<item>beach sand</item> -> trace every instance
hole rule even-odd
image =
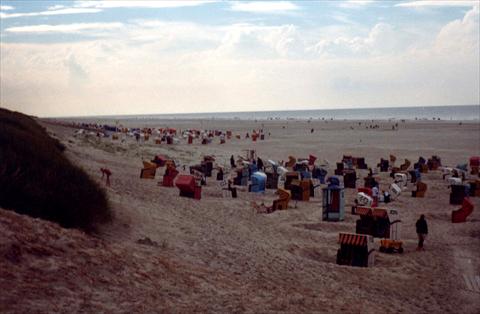
[[[76,129],[45,123],[46,128],[66,145],[68,157],[102,184],[100,167],[107,167],[112,171],[111,186],[106,188],[115,216],[114,222],[100,228],[99,236],[92,237],[74,230],[65,230],[53,224],[1,211],[1,244],[9,255],[13,244],[24,247],[21,262],[3,262],[0,279],[3,287],[0,303],[6,312],[45,311],[167,312],[334,313],[480,313],[480,283],[472,283],[480,274],[480,198],[471,198],[476,208],[466,223],[451,224],[451,211],[461,206],[449,204],[449,188],[440,171],[431,171],[422,177],[429,187],[424,198],[411,198],[412,183],[395,201],[384,206],[400,211],[405,252],[401,254],[376,253],[375,266],[368,269],[336,265],[339,232],[355,232],[356,216],[349,214],[356,190],[346,189],[345,221],[339,222],[322,221],[321,192],[308,202],[290,202],[290,209],[267,214],[257,214],[251,205],[252,201],[270,204],[275,197],[273,189],[260,196],[240,189],[238,199],[223,195],[220,184],[214,177],[208,179],[200,200],[179,197],[178,189],[157,186],[164,169],[158,169],[155,180],[139,179],[142,160],[151,160],[156,154],[164,154],[187,166],[199,163],[204,155],[214,155],[219,165],[229,165],[230,155],[245,155],[244,150],[254,149],[263,160],[287,160],[289,155],[307,157],[311,154],[329,162],[329,176],[344,154],[365,158],[368,165],[373,166],[391,154],[397,156],[397,166],[406,158],[414,162],[423,157],[440,156],[444,165],[452,166],[467,162],[469,157],[480,153],[480,126],[478,122],[414,121],[398,122],[397,130],[391,130],[394,122],[384,121],[313,121],[165,120],[120,121],[125,126],[232,130],[243,136],[220,146],[218,137],[209,145],[181,143],[177,145],[155,145],[154,141],[138,142],[130,137],[123,141],[73,134]],[[424,252],[416,252],[415,220],[424,213],[430,228]],[[245,133],[262,127],[267,135],[265,141],[245,139]],[[386,189],[392,181],[388,173],[379,173],[381,187]],[[35,254],[33,247],[42,247],[48,254]],[[154,242],[143,244],[136,242],[147,237]],[[378,123],[379,129],[365,128]],[[357,170],[362,178],[367,170]]]

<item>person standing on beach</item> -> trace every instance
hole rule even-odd
[[[236,165],[235,160],[233,155],[231,155],[230,160],[230,162],[232,169],[236,167]]]
[[[423,247],[424,241],[428,233],[428,226],[424,215],[422,214],[416,223],[416,230],[418,237],[418,242],[417,251],[425,249]]]
[[[257,157],[257,168],[259,171],[263,171],[264,166],[263,161],[260,157]]]

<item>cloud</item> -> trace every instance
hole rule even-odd
[[[88,81],[88,74],[85,70],[77,61],[75,57],[72,53],[64,63],[68,70],[69,76],[69,86],[72,88],[79,88],[86,84]]]
[[[73,7],[67,7],[64,5],[56,5],[49,7],[47,11],[18,13],[6,13],[0,12],[0,18],[6,19],[11,18],[42,16],[62,15],[71,14],[75,14],[96,13],[101,12],[105,9],[116,8],[166,8],[187,7],[203,5],[204,4],[216,2],[212,0],[193,0],[171,1],[126,1],[104,0],[99,1],[78,1],[74,2]],[[2,10],[6,10],[14,7],[6,6],[2,6]]]
[[[39,25],[22,26],[6,28],[4,31],[14,33],[78,33],[82,31],[93,30],[109,30],[121,28],[124,24],[116,22],[111,23],[78,23],[70,24],[48,25],[45,24]]]
[[[460,6],[465,7],[478,5],[479,1],[457,0],[421,0],[417,1],[412,1],[400,3],[395,4],[396,7],[413,7],[411,8],[420,7],[449,7]]]
[[[65,5],[55,5],[48,7],[48,10],[56,10],[65,8]]]
[[[187,7],[198,6],[210,3],[216,2],[218,1],[206,0],[193,0],[171,1],[130,1],[102,0],[100,1],[76,1],[74,4],[75,7],[92,8],[106,9],[111,8],[166,8]]]
[[[377,56],[398,55],[403,53],[416,44],[416,36],[415,36],[404,31],[400,31],[390,24],[386,23],[377,23],[371,28],[365,36],[348,36],[348,34],[330,38],[324,38],[313,45],[306,48],[307,51],[322,56],[330,58],[341,58],[362,57]]]
[[[39,12],[17,13],[6,13],[0,12],[0,18],[6,19],[9,18],[27,17],[38,16],[48,16],[57,15],[78,14],[93,13],[97,13],[102,11],[101,9],[91,8],[64,8],[66,9],[51,10]]]
[[[4,5],[0,5],[0,11],[12,10],[15,8],[12,6]]]
[[[236,24],[223,28],[223,36],[221,42],[215,50],[215,53],[224,57],[226,56],[238,58],[265,59],[293,57],[297,55],[302,55],[304,46],[300,41],[299,35],[297,29],[294,25],[268,26],[261,26],[249,24]]]
[[[361,8],[371,4],[375,2],[374,0],[347,0],[349,1],[344,1],[338,4],[339,7],[352,9]]]
[[[479,59],[478,55],[480,48],[479,49],[480,41],[479,43],[480,33],[480,24],[479,20],[480,10],[479,6],[475,6],[466,13],[463,19],[454,20],[443,27],[438,34],[436,38],[435,45],[436,50],[445,53],[449,53],[458,55],[465,54],[477,54],[477,60]]]
[[[295,11],[299,10],[299,7],[295,4],[289,1],[260,1],[258,2],[235,2],[231,3],[230,10],[234,11],[243,12],[256,13],[279,14]]]

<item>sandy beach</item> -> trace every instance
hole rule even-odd
[[[201,145],[197,139],[189,146],[184,139],[176,145],[156,144],[153,139],[143,142],[130,137],[117,140],[74,134],[76,129],[43,122],[48,131],[66,145],[67,157],[104,185],[99,169],[106,166],[112,171],[111,186],[106,188],[115,216],[113,222],[101,228],[98,236],[90,236],[78,231],[61,229],[57,225],[2,211],[0,218],[1,242],[42,247],[50,253],[43,255],[32,249],[23,255],[24,264],[5,264],[0,281],[6,289],[1,295],[2,312],[49,311],[55,309],[61,312],[115,312],[322,313],[478,313],[480,309],[480,198],[471,198],[476,208],[466,223],[451,224],[451,211],[461,206],[449,204],[449,188],[440,171],[431,171],[421,177],[429,188],[424,198],[411,198],[411,183],[398,199],[384,206],[400,211],[405,252],[401,254],[376,253],[374,267],[367,268],[340,266],[335,263],[339,232],[355,232],[356,216],[349,213],[357,190],[346,189],[345,220],[340,222],[322,221],[322,200],[320,191],[308,202],[291,201],[289,209],[267,214],[257,214],[250,202],[270,204],[276,197],[272,189],[263,194],[253,194],[240,187],[237,199],[224,194],[219,181],[209,177],[200,200],[179,197],[177,188],[158,187],[164,168],[159,168],[155,180],[139,179],[142,160],[151,160],[155,155],[162,154],[176,160],[181,173],[188,173],[188,166],[199,163],[206,154],[215,156],[217,164],[228,167],[230,155],[246,155],[244,150],[253,149],[264,160],[287,160],[289,155],[299,157],[318,156],[318,164],[328,160],[329,176],[343,155],[363,156],[370,167],[392,154],[396,156],[399,165],[406,157],[415,163],[420,155],[427,158],[438,154],[444,165],[451,166],[468,162],[468,157],[480,154],[480,126],[479,122],[414,121],[398,122],[398,127],[392,130],[392,121],[323,121],[155,120],[147,121],[125,120],[119,122],[126,127],[162,127],[231,130],[242,139],[233,138],[220,146],[218,137],[210,145]],[[416,252],[417,238],[414,222],[424,213],[430,229],[424,252]],[[265,141],[245,139],[245,133],[264,128]],[[392,181],[388,172],[378,173],[381,188],[386,190]],[[367,170],[357,170],[359,187]],[[91,120],[100,124],[114,121]],[[367,128],[373,124],[379,125],[377,129]],[[36,238],[33,245],[28,237]]]

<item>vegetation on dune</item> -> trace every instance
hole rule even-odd
[[[105,191],[81,169],[70,162],[63,154],[65,147],[57,140],[49,136],[44,128],[39,125],[33,118],[17,112],[13,112],[0,108],[0,207],[13,210],[19,213],[45,219],[59,223],[62,227],[69,227],[91,230],[99,223],[104,223],[111,219],[111,213]]]

